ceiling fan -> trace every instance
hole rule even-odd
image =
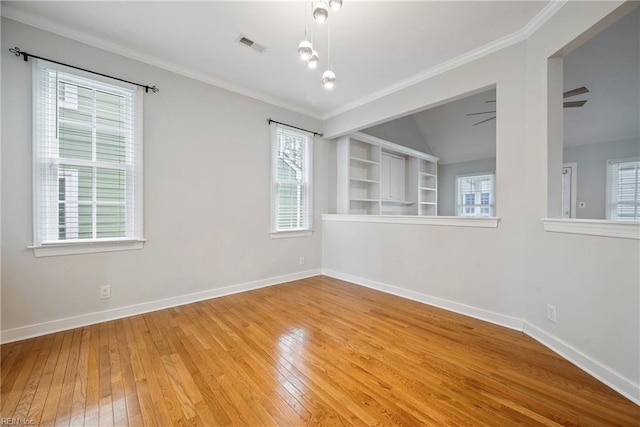
[[[590,92],[585,86],[571,90],[563,92],[563,99],[570,98],[579,95],[584,94]],[[494,114],[493,117],[490,117],[473,124],[472,126],[475,126],[496,119],[496,110],[489,110],[491,111],[486,111],[466,114],[466,116],[470,116],[486,114]],[[567,101],[563,102],[563,108],[573,108],[582,107],[588,100],[581,100],[579,101]],[[485,103],[495,103],[495,100],[488,100],[490,101],[485,101]]]
[[[568,98],[587,93],[590,91],[584,86],[571,90],[567,91],[563,93],[563,99]],[[582,107],[588,100],[582,100],[580,101],[567,101],[563,102],[563,108],[569,108]]]

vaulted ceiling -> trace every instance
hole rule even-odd
[[[584,86],[590,89],[588,93],[566,99],[566,101],[587,100],[581,108],[567,108],[563,110],[564,128],[564,146],[569,147],[602,142],[635,139],[640,139],[640,6],[564,57],[564,92]],[[417,145],[424,144],[424,149],[439,157],[441,163],[453,163],[495,157],[496,120],[475,124],[496,114],[479,114],[470,116],[466,114],[495,110],[496,104],[487,101],[496,100],[495,90],[469,96],[392,121],[362,131],[386,138],[392,131],[399,135],[397,123],[411,121],[422,139]]]
[[[522,39],[528,28],[542,20],[552,6],[544,1],[370,1],[345,0],[342,10],[331,14],[326,24],[315,24],[309,17],[309,1],[281,1],[135,2],[131,1],[79,2],[3,1],[1,15],[109,50],[159,65],[238,92],[319,117],[327,117],[348,109],[384,93],[388,93],[435,70]],[[296,54],[298,43],[304,38],[305,18],[322,61],[317,70],[309,70]],[[320,83],[322,73],[327,67],[327,24],[331,24],[331,63],[337,77],[336,87],[329,92]],[[241,34],[266,47],[265,53],[258,53],[236,42]],[[35,54],[47,56],[35,46],[28,48]]]

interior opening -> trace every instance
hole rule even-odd
[[[490,217],[496,216],[496,188],[495,183],[496,161],[496,88],[479,92],[362,130],[361,132],[385,140],[437,157],[437,173],[426,186],[436,188],[432,195],[435,206],[432,215],[445,216]],[[390,213],[411,214],[410,209]],[[397,163],[402,167],[402,161],[396,158],[391,164]]]
[[[549,125],[549,217],[567,219],[597,219],[619,221],[640,221],[640,8],[634,8],[578,46],[549,61]]]

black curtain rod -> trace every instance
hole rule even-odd
[[[79,70],[98,75],[119,81],[127,83],[144,88],[146,93],[150,90],[155,93],[160,90],[155,86],[150,86],[137,83],[104,74],[82,68],[68,64],[60,62],[45,58],[22,51],[17,46],[8,50],[16,56],[22,56],[24,61],[27,62],[29,57],[40,59]]]
[[[273,120],[270,118],[267,120],[268,124],[274,123],[279,124],[290,127],[296,129],[300,130],[322,137],[323,135],[322,133],[318,133],[313,131],[298,127],[294,126],[284,123]]]

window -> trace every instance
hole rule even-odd
[[[466,176],[460,176],[456,177],[456,216],[483,217],[490,217],[495,216],[495,176],[492,172],[487,174]]]
[[[640,221],[640,159],[622,159],[620,160],[608,160],[607,165],[607,218],[616,221]]]
[[[118,242],[140,240],[142,236],[142,186],[141,92],[133,86],[106,79],[95,80],[70,69],[43,61],[35,61],[34,88],[35,98],[34,119],[35,123],[34,160],[35,204],[34,220],[35,248],[48,246],[94,244],[102,242]]]
[[[312,135],[305,132],[274,124],[272,131],[272,232],[305,231],[311,231],[312,225]]]

